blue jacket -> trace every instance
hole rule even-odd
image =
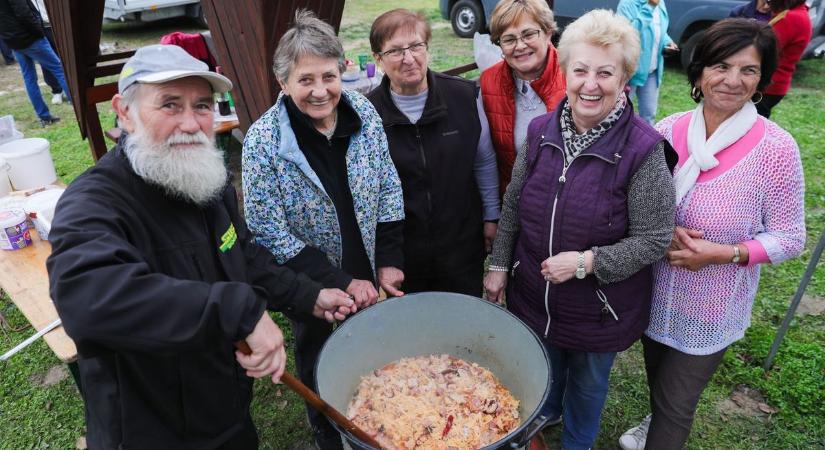
[[[654,39],[653,18],[654,8],[645,0],[620,0],[616,10],[618,14],[628,19],[639,33],[641,44],[641,53],[636,72],[629,81],[630,85],[640,86],[644,85],[651,71],[650,60],[654,51],[658,54],[657,63],[657,83],[661,85],[663,74],[663,49],[674,41],[668,35],[669,17],[664,0],[660,0],[658,7],[660,15],[661,29],[659,45],[657,49],[652,48]]]
[[[273,107],[254,123],[247,133],[243,147],[243,185],[246,219],[258,242],[269,249],[281,265],[294,257],[307,245],[322,250],[333,265],[340,267],[342,258],[342,246],[335,206],[298,145],[281,93]],[[375,273],[376,226],[380,222],[390,222],[404,219],[404,207],[400,179],[391,159],[382,121],[370,102],[357,92],[344,90],[340,101],[348,102],[361,118],[362,128],[351,137],[346,157],[346,162],[356,218],[365,249]]]

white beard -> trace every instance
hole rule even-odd
[[[173,134],[164,142],[154,142],[138,119],[134,133],[128,135],[125,147],[125,153],[137,175],[149,182],[161,186],[169,195],[200,205],[204,205],[220,196],[227,181],[227,171],[224,165],[223,152],[215,147],[214,143],[200,130],[196,134],[180,133]],[[174,148],[173,144],[195,144],[195,146],[183,149]]]

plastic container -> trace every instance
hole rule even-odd
[[[8,174],[10,167],[4,158],[0,157],[0,197],[4,197],[8,195],[11,191],[11,186]]]
[[[32,244],[32,240],[27,221],[26,213],[21,209],[17,208],[8,210],[0,211],[0,248],[7,250],[16,250],[24,248]]]
[[[57,177],[49,149],[49,141],[42,138],[25,138],[12,141],[0,146],[0,156],[4,157],[10,166],[8,174],[12,187],[16,190],[23,190],[35,188],[50,184],[56,181]]]
[[[14,119],[12,115],[7,115],[0,118],[0,145],[14,140],[23,138],[23,134],[15,129]]]
[[[53,215],[55,207],[60,197],[65,190],[59,188],[57,189],[48,189],[44,191],[33,194],[26,199],[24,205],[24,209],[41,239],[48,240],[51,223],[51,218]]]

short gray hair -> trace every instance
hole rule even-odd
[[[291,71],[301,56],[310,55],[322,58],[336,59],[341,73],[346,70],[343,47],[332,26],[315,16],[313,12],[305,9],[301,9],[296,12],[294,24],[281,38],[274,54],[273,71],[278,80],[285,82],[289,77]]]
[[[133,83],[126,88],[121,94],[121,105],[130,109],[136,104],[139,97],[140,90],[140,83]]]

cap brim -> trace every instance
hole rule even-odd
[[[220,74],[214,72],[204,71],[179,70],[177,71],[169,71],[152,73],[152,74],[136,78],[135,81],[140,83],[155,84],[162,83],[178,79],[194,76],[206,79],[211,85],[214,91],[219,93],[231,91],[232,87],[232,82],[226,77]]]

